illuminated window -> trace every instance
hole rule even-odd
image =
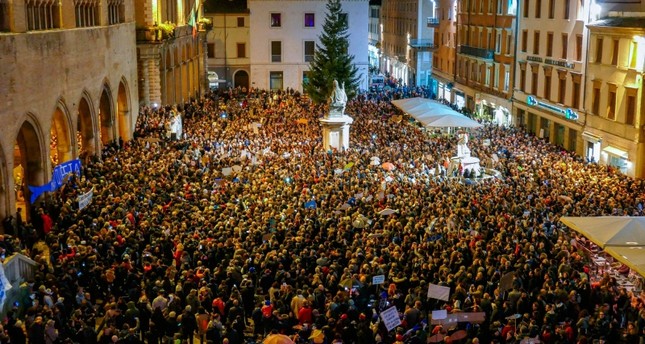
[[[47,30],[61,27],[60,20],[60,15],[58,1],[54,0],[25,0],[25,10],[27,18],[27,30]]]
[[[271,13],[271,27],[281,27],[281,13]]]
[[[630,56],[629,67],[632,68],[636,68],[637,66],[638,50],[638,46],[637,42],[633,41],[632,41],[630,45]]]
[[[313,13],[305,13],[304,18],[304,23],[305,27],[314,27],[315,25],[315,14]]]
[[[273,90],[282,90],[283,88],[283,72],[281,71],[270,71],[270,89]]]

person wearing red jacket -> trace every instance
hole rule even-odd
[[[307,300],[308,301],[304,301],[303,305],[298,312],[298,318],[300,325],[302,325],[306,323],[308,324],[312,324],[313,320],[312,309],[309,301]]]

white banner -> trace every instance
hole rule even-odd
[[[86,193],[79,196],[78,195],[78,200],[79,210],[81,210],[91,203],[93,196],[94,187],[91,190]]]
[[[449,301],[450,293],[450,288],[433,284],[429,284],[428,290],[427,297],[430,298],[438,299],[444,301]]]
[[[380,313],[380,316],[384,323],[388,332],[400,325],[401,323],[398,312],[395,306],[393,306],[388,309],[387,309]]]

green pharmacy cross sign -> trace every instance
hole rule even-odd
[[[539,101],[533,96],[527,96],[527,104],[530,106],[539,106],[560,114],[564,116],[567,120],[574,120],[574,121],[578,119],[578,114],[570,108],[563,109],[553,105]]]

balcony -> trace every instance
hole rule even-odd
[[[430,51],[436,50],[439,46],[435,44],[433,39],[411,39],[409,43],[409,46],[416,49]]]
[[[427,27],[430,28],[438,27],[440,22],[439,18],[433,17],[427,17]]]
[[[470,46],[462,45],[459,48],[459,53],[487,60],[493,60],[494,56],[494,51],[492,50],[484,49]]]

